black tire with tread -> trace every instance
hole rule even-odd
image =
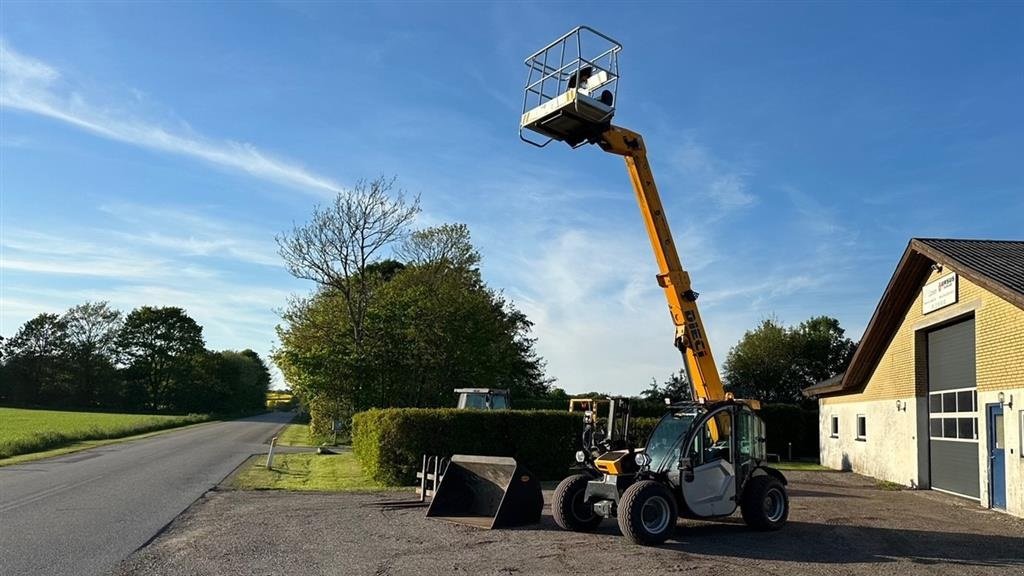
[[[742,516],[746,524],[752,528],[763,531],[773,531],[782,528],[788,519],[789,507],[788,495],[782,483],[777,479],[768,475],[758,475],[750,478],[744,487],[741,502],[741,508]],[[769,518],[764,505],[765,498],[771,490],[777,490],[783,499],[784,507],[781,517],[773,521]]]
[[[655,545],[663,543],[672,533],[676,526],[678,515],[676,501],[670,489],[660,482],[650,480],[644,480],[635,483],[625,490],[620,499],[618,507],[618,522],[620,530],[627,539],[636,544],[645,545]],[[667,527],[657,534],[649,532],[643,524],[642,515],[643,506],[646,501],[655,496],[661,497],[667,502],[669,510],[669,517]]]
[[[585,506],[582,500],[587,484],[593,477],[583,474],[577,474],[566,478],[558,485],[553,495],[552,508],[552,513],[555,523],[560,527],[566,530],[581,532],[593,531],[601,522],[604,518],[594,513],[591,508],[589,518],[581,518],[581,512],[577,507]]]

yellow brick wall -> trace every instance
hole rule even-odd
[[[863,392],[820,399],[822,404],[826,404],[902,398],[923,394],[924,390],[917,385],[924,382],[924,374],[915,374],[915,370],[925,368],[915,361],[917,330],[921,325],[933,319],[948,315],[950,311],[975,307],[977,384],[980,391],[1020,387],[1024,380],[1024,310],[975,285],[961,275],[958,279],[958,300],[956,304],[932,312],[926,315],[922,314],[923,292],[919,289],[914,301],[906,312],[899,328],[871,376]],[[952,272],[947,269],[932,273],[922,285]]]

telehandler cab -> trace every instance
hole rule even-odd
[[[640,545],[664,542],[674,529],[678,515],[700,518],[727,516],[740,506],[746,523],[755,528],[769,530],[781,528],[788,517],[789,506],[783,474],[765,465],[765,435],[763,421],[755,413],[760,403],[734,399],[725,393],[696,302],[698,295],[680,261],[640,134],[611,124],[617,99],[620,43],[586,26],[577,27],[527,58],[528,75],[520,124],[520,138],[540,148],[558,140],[574,148],[595,143],[604,151],[624,158],[658,266],[657,282],[664,292],[675,328],[674,345],[681,351],[693,401],[671,404],[641,450],[627,445],[593,457],[584,451],[576,456],[584,471],[563,480],[556,490],[552,509],[556,522],[565,529],[585,531],[594,529],[604,518],[616,518],[623,535]]]

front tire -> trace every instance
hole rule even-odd
[[[675,499],[671,491],[658,481],[645,480],[634,483],[623,494],[618,505],[618,524],[623,535],[633,543],[643,545],[655,545],[663,543],[675,528],[678,516]]]
[[[780,529],[786,522],[788,518],[789,506],[788,496],[784,486],[777,479],[767,475],[750,477],[743,491],[741,505],[742,516],[747,525],[757,530],[772,531]]]
[[[579,532],[589,532],[594,530],[601,522],[603,518],[594,513],[592,505],[586,502],[584,498],[587,484],[592,477],[582,474],[578,474],[566,478],[559,484],[554,493],[552,508],[552,513],[555,523],[562,529]]]

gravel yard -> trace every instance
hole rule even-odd
[[[673,539],[659,549],[627,545],[612,522],[607,522],[593,535],[564,532],[555,526],[546,507],[542,524],[522,529],[488,531],[426,519],[423,509],[384,510],[372,504],[387,499],[409,499],[409,493],[356,494],[214,491],[199,500],[148,545],[135,553],[120,566],[119,575],[260,575],[283,574],[315,575],[544,574],[662,574],[670,571],[691,574],[871,574],[1024,575],[1024,521],[977,507],[974,503],[928,491],[891,491],[855,474],[824,472],[789,472],[792,511],[789,524],[777,533],[750,532],[737,516],[716,523],[681,521]]]

